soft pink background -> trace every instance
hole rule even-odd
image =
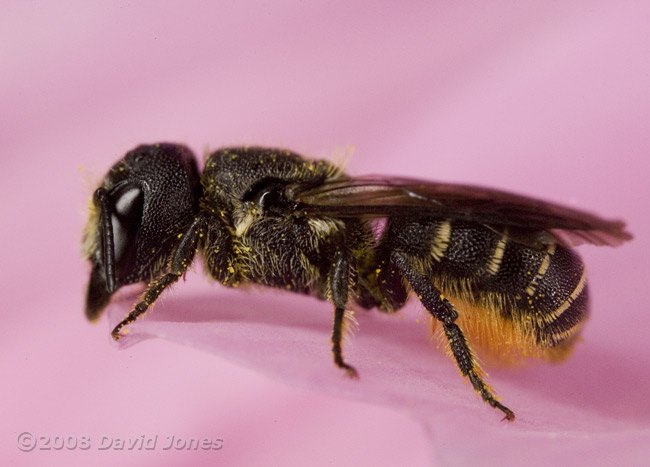
[[[0,205],[2,258],[1,397],[0,458],[12,465],[66,465],[92,461],[97,465],[275,464],[294,465],[537,465],[578,463],[593,465],[650,465],[650,312],[646,297],[650,280],[650,219],[648,215],[650,134],[650,9],[644,2],[501,2],[396,6],[380,2],[329,3],[269,2],[256,5],[152,2],[129,3],[69,2],[4,2],[0,16]],[[479,403],[448,360],[429,345],[416,303],[401,318],[359,314],[360,330],[345,348],[362,375],[358,383],[342,380],[331,364],[328,346],[330,306],[290,295],[229,293],[193,275],[155,311],[171,319],[192,305],[201,311],[195,321],[208,320],[211,296],[219,314],[236,315],[238,305],[247,310],[240,322],[256,323],[255,310],[264,307],[279,320],[268,344],[233,321],[233,340],[218,354],[155,338],[118,352],[109,342],[107,318],[94,327],[83,318],[83,295],[88,272],[78,253],[86,199],[109,166],[138,142],[183,141],[200,154],[206,148],[245,143],[284,146],[313,156],[329,157],[351,144],[357,148],[347,168],[354,174],[379,173],[482,184],[518,191],[626,219],[636,240],[618,249],[581,248],[591,274],[592,318],[572,359],[561,367],[541,366],[511,371],[490,369],[492,383],[520,418],[513,424],[500,423],[498,414]],[[136,437],[143,435],[224,438],[221,451],[97,451],[101,436]],[[39,435],[89,436],[94,446],[88,451],[18,451],[15,438],[24,430]],[[276,346],[285,357],[292,339],[301,344],[295,363],[307,376],[285,375],[267,362]],[[397,374],[396,364],[431,374],[431,387]],[[174,334],[174,326],[156,332]]]

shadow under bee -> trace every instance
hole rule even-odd
[[[427,313],[414,303],[393,316],[362,310],[355,313],[359,326],[354,339],[348,339],[348,354],[358,362],[360,381],[352,384],[345,378],[331,378],[336,369],[329,364],[329,349],[321,344],[328,341],[331,317],[327,303],[306,296],[302,297],[287,293],[249,292],[242,297],[242,292],[226,289],[198,295],[168,296],[143,320],[134,323],[119,344],[119,348],[126,348],[147,338],[162,337],[232,359],[246,366],[291,383],[318,381],[325,384],[325,392],[340,384],[346,388],[343,393],[356,399],[355,392],[364,390],[365,382],[370,385],[398,376],[396,385],[375,385],[372,391],[380,393],[370,401],[390,405],[396,402],[412,408],[420,404],[429,404],[428,396],[413,391],[413,387],[427,387],[438,401],[455,403],[475,402],[469,392],[465,402],[465,391],[455,394],[449,384],[456,385],[447,357],[432,337]],[[638,362],[626,359],[598,346],[597,342],[584,342],[578,345],[571,359],[561,365],[542,363],[511,369],[485,366],[493,378],[528,395],[621,421],[644,423],[650,418],[650,380],[639,378]],[[132,302],[126,296],[124,301],[113,304],[108,311],[111,326],[120,321]],[[283,365],[305,365],[295,372]],[[510,398],[514,394],[499,393]]]

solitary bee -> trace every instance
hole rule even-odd
[[[353,301],[363,308],[394,312],[403,306],[412,290],[435,321],[441,323],[444,337],[460,371],[489,405],[501,411],[509,421],[516,417],[512,411],[496,399],[484,380],[469,342],[498,354],[558,360],[568,355],[587,317],[587,288],[584,264],[570,246],[582,242],[614,246],[631,239],[622,222],[605,220],[584,212],[496,190],[407,179],[372,177],[351,178],[327,161],[312,161],[290,151],[258,147],[221,148],[208,157],[201,175],[192,151],[178,144],[155,144],[136,147],[112,167],[93,196],[92,211],[84,234],[84,251],[92,266],[86,301],[86,317],[96,320],[117,288],[140,281],[149,283],[141,299],[111,333],[115,340],[187,271],[199,251],[212,278],[229,287],[253,283],[308,294],[330,302],[334,308],[332,347],[335,364],[354,378],[358,372],[343,359],[341,343],[346,307]],[[386,219],[382,230],[377,219]]]

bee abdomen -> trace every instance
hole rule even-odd
[[[526,353],[543,355],[551,359],[562,359],[571,347],[588,314],[588,292],[585,267],[576,252],[562,245],[552,244],[539,248],[526,245],[509,237],[507,230],[500,234],[489,230],[464,226],[452,232],[452,241],[446,255],[439,264],[439,268],[448,274],[463,274],[472,281],[473,289],[465,291],[481,305],[494,306],[499,320],[512,323],[521,333],[521,342],[529,341],[539,350],[527,349]],[[483,243],[474,241],[475,249],[462,251],[468,237],[483,235]],[[467,267],[467,261],[473,251],[472,272]]]
[[[483,269],[488,273],[479,280],[481,290],[488,293],[494,293],[504,296],[502,314],[504,318],[517,321],[534,334],[538,345],[542,347],[552,347],[567,339],[578,330],[581,322],[586,318],[588,296],[586,284],[586,274],[584,266],[578,255],[572,250],[560,245],[552,244],[540,249],[524,245],[510,239],[504,234],[486,261],[487,266]]]
[[[547,255],[540,268],[522,294],[518,297],[520,306],[527,310],[526,314],[532,318],[536,336],[539,345],[545,347],[554,347],[567,340],[579,330],[588,313],[588,291],[586,279],[586,271],[582,262],[576,253],[564,247],[552,245],[547,249]]]
[[[414,267],[431,276],[433,281],[445,294],[473,302],[480,307],[494,310],[494,319],[510,323],[518,329],[524,339],[540,350],[568,344],[576,335],[587,315],[588,297],[584,264],[573,250],[558,244],[534,246],[535,237],[530,237],[530,246],[521,240],[526,239],[520,231],[514,239],[506,228],[502,231],[481,225],[454,220],[438,220],[419,218],[390,220],[380,246],[388,246],[405,252],[412,260]],[[382,270],[380,279],[388,280],[386,273]]]

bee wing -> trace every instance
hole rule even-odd
[[[385,178],[372,176],[331,181],[295,194],[299,210],[312,215],[328,215],[342,217],[420,217],[445,218],[469,221],[496,227],[501,226],[513,227],[524,238],[534,238],[535,242],[548,243],[548,234],[566,245],[575,245],[583,243],[616,246],[632,238],[621,221],[603,219],[593,214],[528,197],[497,190],[475,186],[428,182],[411,179]]]

